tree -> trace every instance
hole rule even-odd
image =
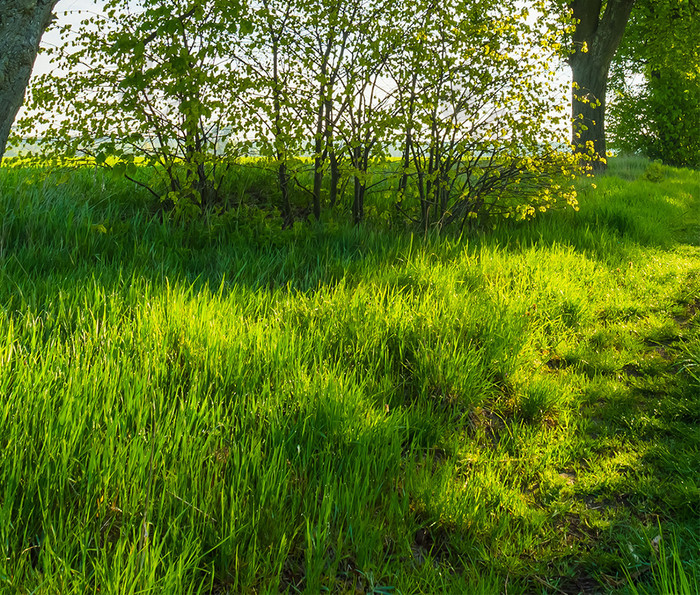
[[[562,172],[572,172],[570,159],[556,148],[566,144],[563,138],[564,114],[557,112],[565,91],[556,84],[549,65],[558,59],[564,32],[561,24],[544,3],[536,6],[540,13],[537,26],[531,26],[527,7],[502,0],[457,0],[449,5],[422,2],[413,27],[404,26],[408,33],[403,53],[392,66],[397,87],[398,118],[395,144],[402,148],[402,171],[398,183],[401,210],[415,213],[413,218],[424,227],[457,224],[461,227],[480,217],[499,216],[525,219],[561,203],[577,207],[571,188],[561,182]]]
[[[237,77],[232,71],[232,54],[237,28],[243,27],[240,4],[226,0],[173,0],[107,0],[102,15],[92,15],[77,27],[77,33],[69,24],[60,29],[61,35],[73,42],[50,50],[59,67],[58,73],[47,73],[37,78],[31,87],[29,104],[34,110],[18,123],[19,132],[41,134],[43,154],[58,159],[83,155],[93,158],[95,163],[112,169],[176,206],[180,212],[202,212],[219,201],[223,172],[238,146],[227,141],[237,132],[240,115],[234,98],[238,91]]]
[[[354,223],[361,223],[366,211],[409,218],[426,229],[499,216],[524,219],[558,204],[576,206],[570,183],[572,154],[560,150],[566,143],[565,87],[554,80],[553,65],[563,57],[562,42],[570,32],[550,0],[531,1],[540,18],[534,20],[520,0],[458,0],[447,7],[431,0],[250,0],[238,3],[227,0],[107,0],[104,14],[92,16],[74,31],[61,30],[73,43],[54,51],[59,69],[36,80],[29,94],[34,110],[19,124],[18,132],[41,134],[43,159],[51,153],[59,161],[78,155],[148,188],[156,196],[170,200],[180,213],[195,215],[224,206],[219,191],[224,172],[236,156],[250,154],[264,158],[251,165],[274,166],[282,199],[280,206],[286,225],[293,222],[297,188],[311,196],[314,216],[319,219],[325,205],[349,209]],[[344,188],[352,184],[352,204],[344,204]]]
[[[569,60],[573,78],[572,101],[573,133],[572,143],[576,151],[581,154],[593,151],[592,168],[597,171],[605,170],[606,164],[605,112],[609,70],[614,56],[621,41],[632,10],[636,0],[573,0],[570,5],[574,18],[577,22],[573,36],[574,48]]]
[[[23,103],[26,90],[38,50],[41,37],[53,18],[53,9],[58,0],[0,0],[0,164],[4,154],[10,130],[19,109]]]
[[[392,0],[376,0],[359,3],[354,25],[355,33],[348,47],[347,60],[349,66],[341,76],[341,96],[345,98],[338,111],[342,116],[338,124],[338,136],[342,138],[348,160],[353,183],[352,218],[355,224],[361,223],[365,215],[365,197],[371,185],[371,166],[377,167],[380,162],[388,156],[389,145],[396,122],[393,107],[396,91],[383,83],[388,74],[388,63],[404,42],[404,37],[394,25],[399,17],[391,12],[397,9],[398,3]]]
[[[280,209],[285,225],[290,225],[294,222],[290,197],[290,184],[295,176],[294,168],[290,166],[293,159],[300,151],[300,127],[296,116],[291,109],[293,104],[287,95],[291,90],[295,73],[294,60],[290,52],[296,14],[291,0],[261,0],[253,6],[251,13],[252,23],[251,32],[239,40],[235,58],[245,73],[244,93],[238,98],[248,107],[248,128],[253,131],[260,156],[271,160],[276,170],[281,199]]]
[[[700,165],[700,30],[697,26],[700,15],[700,3],[694,0],[641,0],[633,13],[611,71],[610,85],[614,93],[610,99],[611,140],[615,147],[622,151],[641,154],[671,165],[696,167]]]

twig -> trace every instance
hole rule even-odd
[[[163,198],[157,193],[149,186],[132,177],[125,173],[124,176],[126,179],[147,190],[157,199]]]

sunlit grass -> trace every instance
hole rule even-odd
[[[0,591],[48,593],[238,592],[511,593],[647,590],[666,580],[653,540],[660,533],[674,535],[667,567],[697,578],[700,487],[697,314],[700,281],[699,174],[667,169],[662,183],[616,177],[614,160],[611,175],[580,185],[580,213],[550,213],[530,225],[505,224],[491,233],[425,238],[377,225],[356,229],[328,222],[281,231],[263,214],[244,210],[185,225],[161,219],[139,189],[90,169],[64,177],[0,169],[0,474]],[[243,192],[259,183],[247,173]]]

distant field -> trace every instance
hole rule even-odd
[[[528,224],[504,223],[489,233],[427,238],[371,221],[359,229],[329,221],[282,230],[263,212],[249,206],[187,225],[168,221],[138,189],[93,170],[43,176],[32,170],[0,169],[0,571],[0,593],[484,593],[697,593],[700,566],[700,173],[617,159],[605,177],[579,182],[580,212],[551,212]]]

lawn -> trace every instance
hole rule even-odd
[[[606,176],[579,182],[580,212],[550,212],[529,223],[505,222],[486,232],[425,237],[383,222],[355,228],[329,221],[280,230],[266,212],[249,206],[186,225],[163,216],[137,188],[89,168],[66,175],[7,168],[0,170],[0,577],[0,593],[450,593],[697,593],[700,567],[700,172],[654,167],[638,160],[617,159]]]

